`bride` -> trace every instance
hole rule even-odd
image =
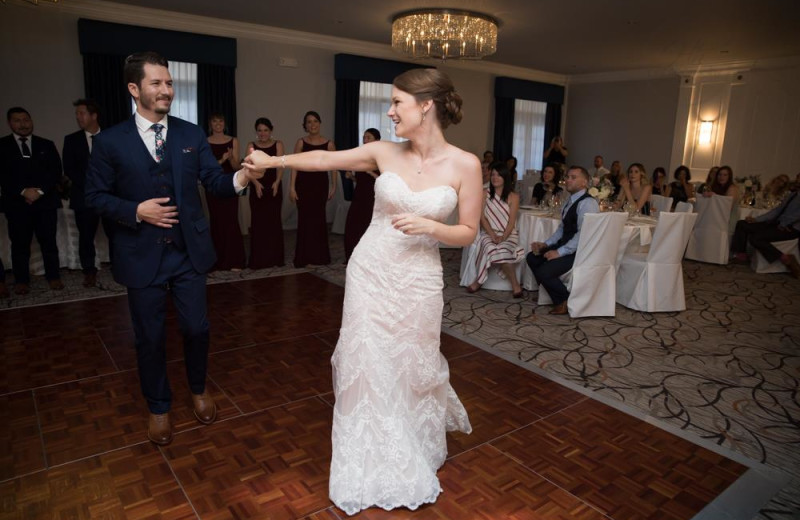
[[[374,505],[389,510],[399,507],[415,508],[435,501],[441,489],[436,473],[447,457],[445,431],[472,432],[466,412],[449,383],[449,366],[439,350],[443,301],[443,284],[438,242],[461,247],[472,243],[476,235],[483,203],[481,167],[477,157],[446,142],[442,129],[461,121],[461,99],[447,75],[435,69],[412,69],[394,79],[389,115],[399,136],[409,140],[402,143],[376,141],[354,149],[333,152],[315,151],[273,158],[258,150],[246,157],[245,168],[258,171],[277,167],[311,171],[347,170],[384,172],[375,183],[376,196],[372,222],[351,256],[347,269],[342,325],[339,340],[332,358],[335,398],[329,492],[332,502],[351,515]],[[443,223],[458,205],[458,225]]]

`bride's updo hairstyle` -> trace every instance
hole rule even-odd
[[[442,129],[446,128],[451,124],[458,124],[462,118],[461,108],[462,104],[462,99],[455,89],[451,79],[444,73],[434,68],[419,68],[409,70],[396,77],[392,83],[395,87],[414,96],[417,102],[423,102],[429,99],[433,100],[436,110],[436,114]]]

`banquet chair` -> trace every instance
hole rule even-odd
[[[616,299],[616,260],[622,234],[628,214],[617,212],[585,214],[583,221],[574,263],[572,269],[561,277],[570,292],[568,300],[568,309],[570,317],[603,316],[614,316]],[[538,304],[544,305],[553,303],[547,292],[540,284]]]
[[[659,218],[648,253],[625,253],[617,273],[616,284],[616,301],[627,308],[647,312],[665,312],[686,310],[683,279],[682,258],[698,216],[694,213],[662,213]]]
[[[675,212],[683,212],[692,213],[694,210],[694,205],[688,202],[678,202],[675,209]]]
[[[769,263],[758,250],[754,250],[754,253],[751,258],[751,267],[754,272],[763,274],[772,273],[779,273],[788,272],[788,268],[780,261]],[[791,240],[772,242],[773,246],[783,253],[788,254],[792,254],[796,257],[800,258],[800,254],[798,251],[798,239]]]
[[[660,213],[666,213],[672,211],[673,198],[659,195],[651,195],[651,206],[656,209]]]
[[[729,223],[733,201],[733,197],[715,195],[711,197],[699,197],[695,203],[695,210],[698,216],[686,250],[686,258],[704,262],[724,265],[728,263],[729,251]]]

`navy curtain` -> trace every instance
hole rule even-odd
[[[222,113],[225,117],[228,135],[236,136],[237,121],[236,112],[235,67],[198,63],[198,125],[208,132],[208,119],[212,113]]]
[[[96,54],[83,54],[85,94],[87,98],[95,100],[101,108],[98,120],[101,128],[108,128],[127,119],[131,114],[131,106],[130,95],[123,79],[124,56]]]
[[[419,68],[419,64],[415,64],[344,54],[336,54],[335,60],[336,99],[335,108],[335,126],[334,141],[338,150],[354,148],[361,143],[358,126],[360,82],[365,81],[380,83],[391,83],[396,76],[412,68]],[[344,176],[344,172],[340,172],[343,186],[343,193],[345,200],[351,200],[353,191],[353,182]]]
[[[564,100],[564,87],[562,86],[498,76],[495,80],[495,114],[494,153],[496,158],[504,160],[512,156],[513,145],[514,99],[522,99],[547,103],[544,138],[544,149],[547,148],[552,137],[559,134],[561,122],[561,113]]]

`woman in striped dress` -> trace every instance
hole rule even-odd
[[[522,260],[525,251],[519,246],[519,236],[515,226],[519,210],[519,195],[513,191],[514,183],[514,175],[505,163],[497,162],[490,166],[490,185],[481,219],[481,228],[478,240],[476,263],[478,277],[466,290],[471,293],[475,293],[487,279],[490,267],[497,264],[501,269],[501,276],[509,280],[512,286],[513,296],[518,299],[524,295],[516,274],[515,264]]]

